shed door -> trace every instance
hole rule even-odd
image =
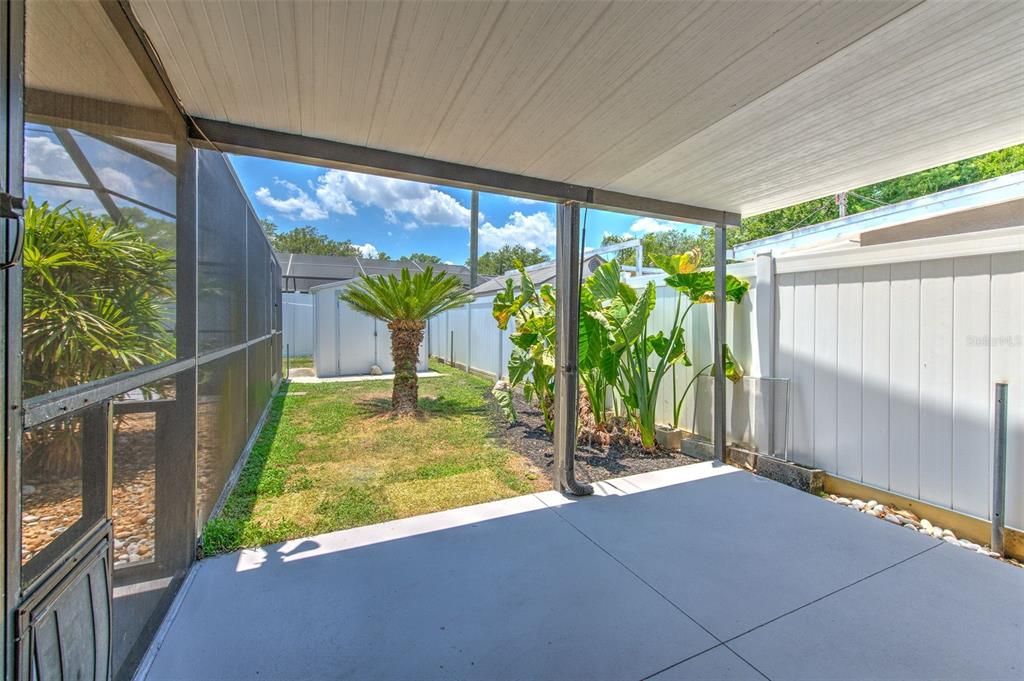
[[[373,318],[357,312],[339,300],[336,304],[338,327],[337,342],[337,375],[368,375],[371,367],[377,362],[377,324]],[[386,372],[387,367],[382,366]]]

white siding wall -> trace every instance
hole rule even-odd
[[[1007,517],[1011,526],[1024,526],[1024,251],[939,259],[909,260],[809,271],[807,257],[797,272],[780,267],[777,277],[777,372],[794,380],[791,456],[797,461],[863,483],[983,518],[990,516],[993,450],[993,383],[1001,378],[1010,382]]]

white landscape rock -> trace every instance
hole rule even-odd
[[[874,507],[878,506],[878,502],[874,500],[868,500],[865,505],[866,509],[870,510],[876,508]]]
[[[920,523],[923,529],[930,531],[933,527],[932,523],[926,519],[922,518],[924,519],[921,519]]]
[[[894,524],[901,525],[903,524],[903,519],[899,516],[890,513],[885,515],[884,519]]]
[[[865,502],[859,499],[854,499],[850,505],[854,508],[860,511],[864,510],[866,506]]]

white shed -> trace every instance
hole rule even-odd
[[[386,373],[393,373],[390,333],[385,323],[358,312],[338,299],[338,292],[353,282],[347,281],[319,285],[309,289],[313,300],[314,332],[313,361],[317,376],[323,378],[341,376],[369,374],[372,366],[377,365]],[[428,370],[426,331],[424,341],[421,346],[417,371]]]

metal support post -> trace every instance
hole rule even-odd
[[[726,459],[726,382],[724,360],[724,345],[726,341],[726,253],[727,245],[726,234],[727,224],[718,222],[715,226],[715,260],[714,331],[713,335],[714,351],[714,377],[713,442],[715,458],[724,463]]]
[[[578,378],[579,307],[580,277],[580,208],[577,202],[559,204],[557,216],[556,251],[556,371],[555,394],[555,480],[557,490],[579,496],[591,494],[593,487],[575,480],[574,459],[576,446],[579,391]]]
[[[995,384],[994,453],[992,505],[991,520],[991,549],[1002,556],[1005,555],[1004,540],[1007,450],[1008,405],[1008,383],[1001,381]]]

